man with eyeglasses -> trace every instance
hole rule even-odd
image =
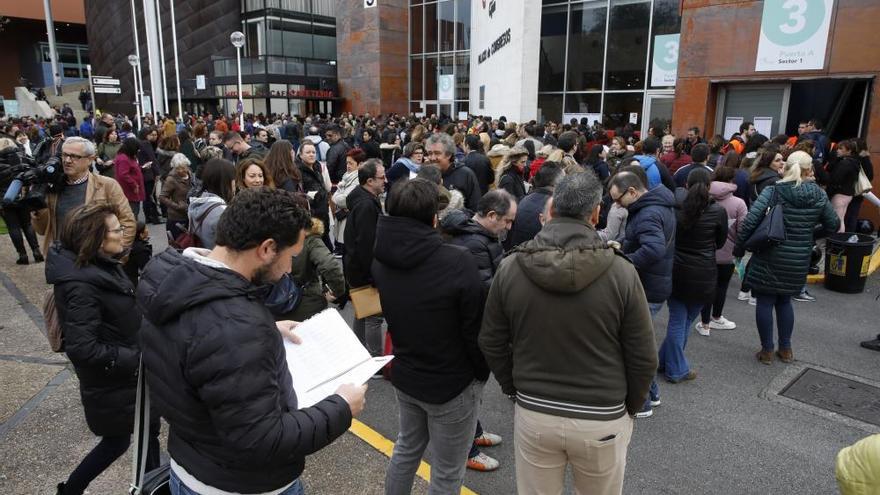
[[[609,194],[614,202],[628,210],[628,216],[622,250],[635,267],[643,286],[652,319],[659,312],[672,291],[672,273],[674,253],[676,225],[674,196],[669,189],[661,184],[649,190],[647,184],[647,178],[630,171],[622,171],[611,178],[609,185]],[[652,380],[649,396],[641,410],[634,415],[638,418],[647,418],[653,414],[653,407],[660,405],[659,389],[655,380]]]
[[[60,232],[67,213],[79,206],[90,203],[108,204],[114,208],[124,231],[123,236],[123,243],[126,248],[130,247],[134,239],[136,228],[136,221],[122,188],[114,179],[98,175],[91,170],[96,153],[95,143],[80,137],[69,137],[62,144],[61,156],[64,178],[63,186],[55,191],[47,194],[47,208],[33,213],[32,220],[35,231],[44,237],[42,248],[45,257],[57,232]]]

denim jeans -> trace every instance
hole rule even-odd
[[[376,357],[383,356],[384,352],[384,344],[382,326],[384,320],[382,316],[369,316],[362,319],[354,319],[353,330],[360,343],[367,349],[371,356]]]
[[[200,495],[200,494],[184,485],[176,475],[172,469],[170,472],[170,482],[169,480],[170,490],[172,495]],[[300,479],[296,479],[291,486],[278,495],[304,495],[304,490]]]
[[[754,293],[757,300],[756,313],[756,323],[761,341],[763,351],[767,352],[774,351],[773,312],[775,308],[778,331],[778,349],[791,349],[791,339],[794,323],[794,312],[790,296]]]
[[[659,387],[656,381],[656,379],[652,379],[649,391],[649,395],[647,399],[645,404],[644,409],[650,409],[650,400],[659,398]],[[649,310],[652,319],[652,323],[658,313],[662,310],[664,303],[656,303],[648,302]]]
[[[688,374],[690,370],[688,361],[683,353],[687,343],[690,326],[700,314],[704,304],[696,303],[686,303],[675,298],[668,299],[669,317],[666,336],[659,351],[659,362],[667,378],[673,380],[679,380]]]
[[[399,408],[399,431],[385,479],[385,495],[407,495],[411,493],[415,475],[424,452],[430,443],[432,464],[428,495],[450,494],[459,492],[465,475],[467,456],[474,439],[477,417],[484,383],[475,380],[456,397],[443,404],[432,404],[421,401],[395,389]]]

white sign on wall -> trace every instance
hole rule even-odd
[[[443,101],[451,101],[455,99],[455,80],[454,75],[438,75],[438,100]]]
[[[679,57],[679,48],[680,34],[671,34],[669,35],[658,35],[654,37],[654,46],[652,60],[652,65],[651,86],[657,87],[662,86],[675,86],[677,78],[677,69]]]
[[[511,121],[522,122],[537,118],[538,104],[538,67],[540,63],[541,3],[535,0],[473,0],[469,2],[471,23],[470,78],[469,108],[474,112],[495,117],[505,116]]]
[[[378,2],[378,0],[364,0],[364,7],[365,9],[368,8],[376,7]]]
[[[833,13],[834,0],[765,0],[755,67],[755,71],[778,71],[823,69],[824,65],[831,17]]]
[[[205,75],[197,75],[196,78],[196,89],[199,90],[205,90],[206,88],[206,79]]]

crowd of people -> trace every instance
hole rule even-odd
[[[0,130],[0,189],[5,192],[15,178],[27,181],[20,194],[3,204],[2,215],[22,264],[43,260],[63,332],[64,350],[77,372],[88,426],[102,440],[57,489],[58,494],[78,494],[129,447],[140,359],[156,412],[169,424],[170,485],[174,494],[302,494],[303,458],[336,440],[364,408],[366,385],[347,385],[314,406],[299,409],[281,339],[298,342],[295,325],[334,304],[343,308],[353,290],[375,288],[381,300],[381,313],[354,319],[352,330],[371,355],[395,354],[390,376],[399,407],[399,431],[385,479],[386,494],[409,494],[424,450],[432,448],[431,493],[458,493],[466,470],[492,471],[501,465],[486,450],[504,441],[479,420],[482,390],[491,372],[515,406],[514,427],[517,487],[521,493],[560,493],[567,463],[580,493],[620,493],[634,418],[649,418],[661,403],[659,378],[672,386],[698,378],[685,352],[691,327],[701,336],[738,327],[722,312],[734,272],[740,276],[739,300],[754,304],[759,346],[754,359],[765,365],[793,362],[794,300],[815,301],[805,288],[808,273],[817,265],[815,240],[829,233],[857,231],[863,198],[879,206],[876,196],[858,186],[860,174],[873,179],[873,169],[864,139],[830,142],[817,119],[801,123],[798,136],[763,136],[748,122],[734,136],[704,139],[695,127],[679,138],[657,124],[644,137],[630,127],[612,130],[584,121],[542,123],[475,117],[459,122],[432,116],[244,116],[188,116],[182,121],[146,116],[141,124],[106,112],[78,129],[66,113],[52,119],[4,118]],[[782,242],[755,244],[768,210],[782,204],[785,236]],[[164,225],[170,248],[153,258],[147,224]],[[657,349],[652,321],[665,305],[670,311],[664,340]],[[148,469],[159,466],[158,419],[150,425]],[[293,295],[287,305],[267,305],[266,298],[280,290]],[[575,452],[565,446],[573,437],[586,446]],[[880,351],[877,339],[862,345]]]

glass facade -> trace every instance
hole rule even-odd
[[[637,114],[636,124],[641,126],[646,93],[671,93],[672,87],[651,87],[650,82],[652,39],[657,35],[678,33],[680,28],[679,0],[543,0],[542,7],[539,71],[538,116],[543,120],[563,121],[563,114],[580,113],[602,114],[604,123],[609,129],[619,127],[631,121],[632,114]]]
[[[424,112],[428,114],[445,114],[453,117],[459,112],[467,112],[469,104],[469,62],[470,36],[470,0],[442,0],[436,1],[410,0],[410,61],[409,88],[410,108],[411,112]],[[438,101],[438,78],[442,75],[454,76],[455,82],[454,100]]]
[[[256,114],[283,113],[303,114],[308,113],[333,113],[337,92],[335,0],[242,0],[242,31],[245,35],[245,44],[241,52],[242,96],[243,112]],[[238,98],[236,81],[238,72],[236,58],[215,57],[213,61],[215,90],[221,108],[227,113],[235,111]]]

